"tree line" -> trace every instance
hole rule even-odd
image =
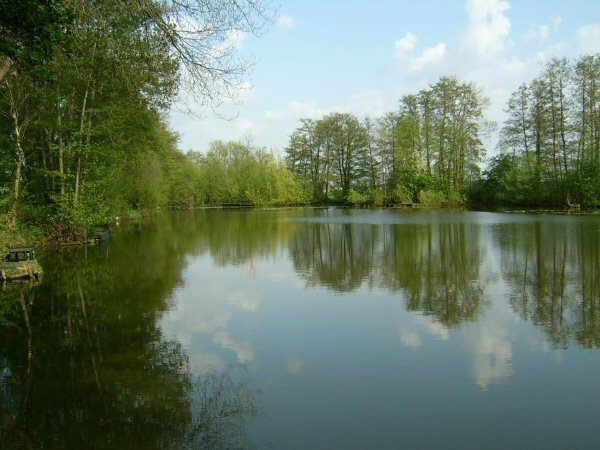
[[[288,165],[304,186],[312,201],[320,202],[330,199],[358,204],[381,205],[391,203],[455,204],[463,201],[466,188],[479,177],[479,165],[485,152],[483,138],[490,125],[482,113],[488,101],[474,83],[464,82],[454,77],[442,77],[437,83],[415,94],[402,96],[398,111],[390,112],[375,120],[368,118],[361,122],[350,113],[334,113],[318,120],[304,119],[300,127],[293,132],[286,150]]]
[[[511,96],[507,106],[507,117],[500,131],[500,154],[493,158],[482,182],[477,186],[476,195],[489,202],[498,202],[523,205],[558,205],[566,203],[599,207],[600,203],[600,75],[600,54],[584,55],[571,62],[564,58],[551,60],[539,76],[529,83],[522,84]]]
[[[411,204],[446,206],[474,203],[487,205],[562,206],[577,205],[600,206],[600,97],[598,91],[600,80],[600,54],[582,56],[570,63],[566,58],[554,58],[548,62],[539,76],[513,92],[507,105],[507,118],[500,127],[487,119],[484,112],[490,101],[475,84],[447,76],[417,93],[403,96],[396,111],[389,112],[378,118],[361,120],[349,113],[332,113],[320,119],[303,119],[300,126],[293,132],[286,150],[286,160],[312,202],[341,202],[358,205]],[[484,169],[487,139],[496,129],[500,135],[496,156],[492,157]]]

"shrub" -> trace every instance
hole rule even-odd
[[[412,194],[409,189],[402,185],[398,184],[395,188],[393,192],[393,202],[398,203],[404,204],[413,203]]]

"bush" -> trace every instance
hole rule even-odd
[[[380,191],[376,189],[372,188],[369,188],[366,193],[367,198],[367,202],[370,206],[377,207],[383,206],[384,202],[384,194]]]
[[[426,206],[438,207],[442,207],[446,200],[445,194],[441,191],[433,190],[421,190],[418,195],[419,204]]]
[[[463,206],[466,202],[465,196],[457,191],[452,190],[447,193],[437,190],[423,190],[419,192],[419,202],[421,205],[435,207],[458,207]]]
[[[393,192],[393,200],[395,203],[406,204],[413,203],[412,192],[406,187],[402,185],[398,184],[395,188]]]
[[[367,195],[356,191],[354,189],[350,189],[350,190],[347,197],[347,201],[354,206],[359,207],[363,207],[367,205],[369,201],[369,199]]]

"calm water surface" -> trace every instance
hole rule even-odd
[[[0,448],[274,448],[278,449],[497,448],[598,448],[600,432],[600,217],[541,214],[393,210],[295,209],[272,211],[213,210],[160,216],[149,222],[116,228],[106,245],[42,254],[45,276],[38,286],[8,286],[0,292]]]

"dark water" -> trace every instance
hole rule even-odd
[[[160,216],[150,222],[117,228],[105,245],[42,254],[44,277],[38,286],[8,286],[0,292],[0,448],[144,448],[303,448],[381,449],[388,448],[598,448],[600,436],[600,217],[539,214],[381,210],[307,210],[267,211],[204,211]]]

